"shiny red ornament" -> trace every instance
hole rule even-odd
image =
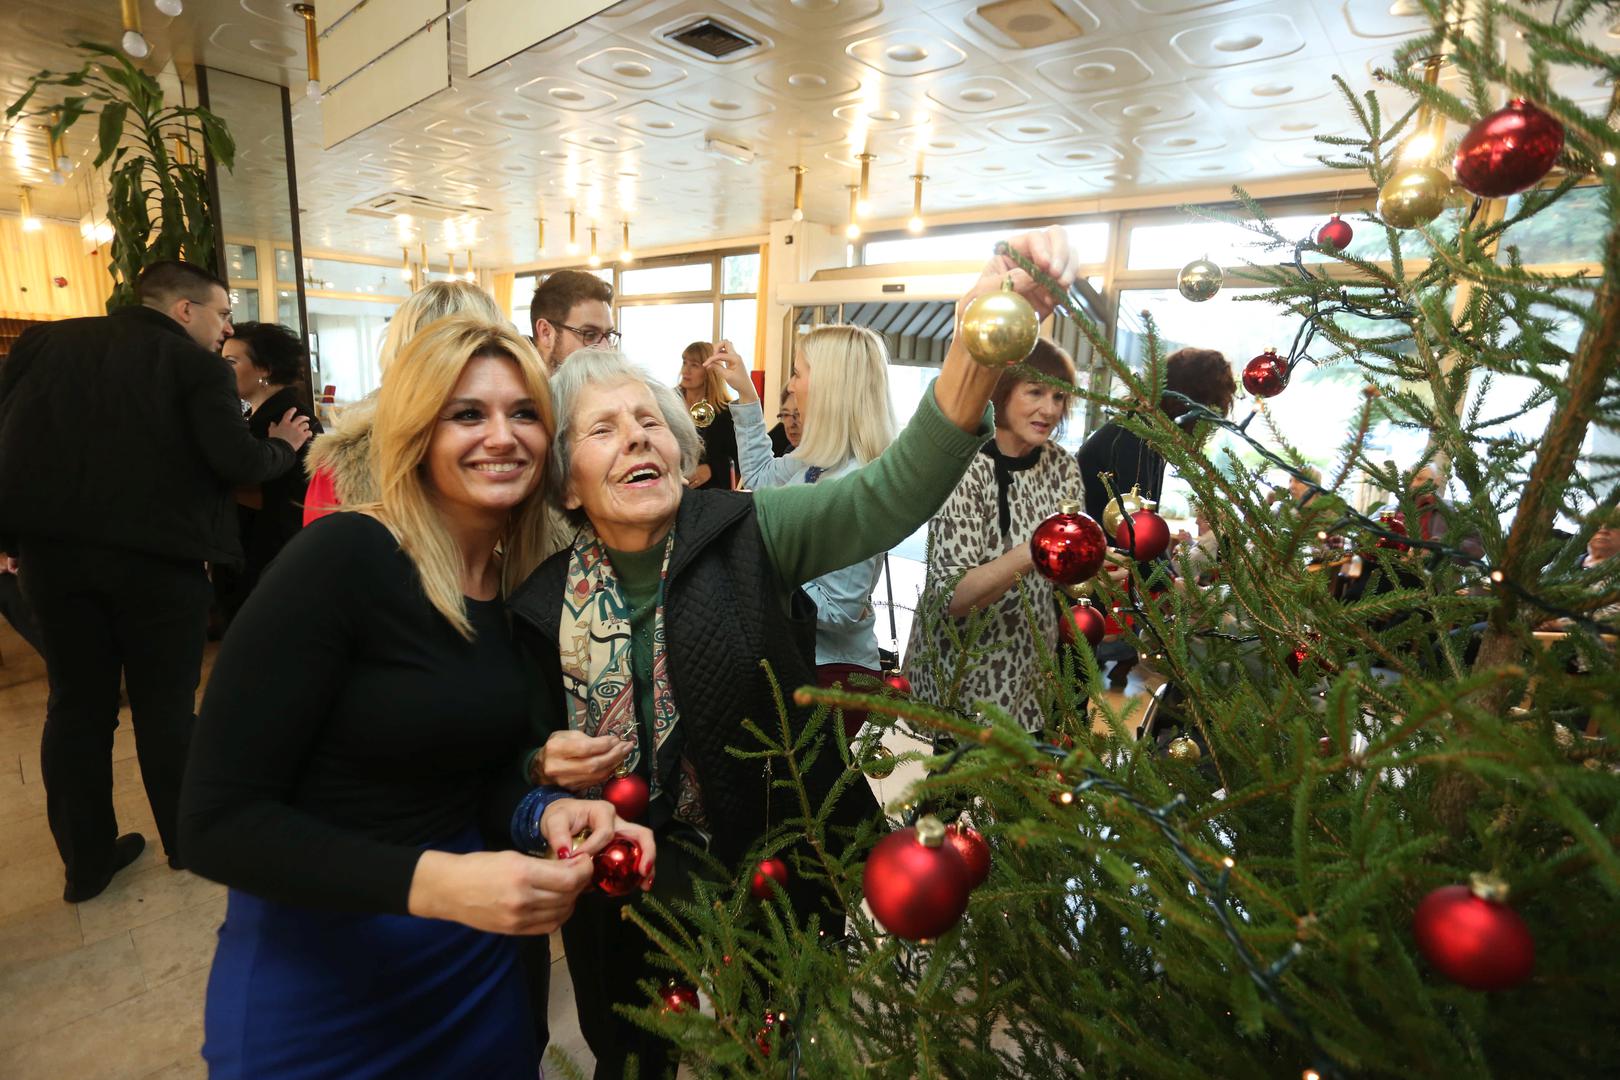
[[[1269,348],[1262,354],[1251,359],[1244,368],[1242,382],[1245,389],[1256,397],[1269,398],[1281,393],[1287,387],[1288,377],[1286,361],[1278,355],[1274,348]]]
[[[639,888],[644,880],[638,868],[641,855],[639,844],[625,837],[616,837],[592,859],[594,867],[592,885],[609,896],[620,897],[627,895]]]
[[[1076,644],[1077,636],[1082,637],[1094,649],[1106,635],[1106,620],[1104,615],[1089,603],[1078,603],[1069,610],[1069,619],[1059,620],[1060,636],[1064,642],[1071,645]]]
[[[1080,511],[1078,503],[1062,503],[1060,510],[1037,526],[1030,540],[1030,548],[1034,567],[1043,576],[1059,585],[1072,585],[1091,578],[1101,568],[1108,549],[1106,536],[1095,520]]]
[[[1342,220],[1337,213],[1331,215],[1330,220],[1319,229],[1316,235],[1316,242],[1324,248],[1332,250],[1344,250],[1349,246],[1353,238],[1353,231],[1350,225]]]
[[[1514,988],[1529,979],[1534,967],[1534,941],[1522,917],[1506,903],[1480,895],[1480,886],[1453,885],[1434,890],[1425,897],[1414,913],[1413,930],[1420,951],[1432,966],[1453,982],[1474,990],[1500,990]]]
[[[1379,518],[1380,524],[1387,530],[1402,536],[1409,535],[1406,528],[1404,512],[1396,510],[1380,513]],[[1409,550],[1409,545],[1387,537],[1379,537],[1374,545],[1378,548],[1387,549],[1399,552],[1405,552]]]
[[[1489,198],[1503,197],[1531,188],[1549,172],[1564,146],[1565,130],[1559,121],[1525,99],[1517,98],[1502,109],[1483,118],[1472,127],[1459,144],[1454,160],[1456,182],[1473,195]]]
[[[672,980],[661,989],[660,994],[664,1012],[673,1012],[696,1011],[699,1007],[699,1000],[697,991],[694,987],[676,982]]]
[[[892,671],[884,677],[885,683],[892,689],[900,694],[909,696],[912,692],[912,686],[908,678],[898,671]]]
[[[1313,631],[1309,631],[1307,635],[1307,641],[1296,645],[1286,659],[1287,664],[1293,674],[1298,675],[1305,662],[1313,657],[1312,645],[1321,640],[1321,635]],[[1320,664],[1320,659],[1314,662]]]
[[[868,905],[879,924],[896,936],[913,941],[936,938],[953,928],[966,908],[971,887],[968,867],[955,847],[944,842],[944,829],[937,819],[926,818],[917,826],[894,831],[875,846],[864,867],[863,886]]]
[[[785,1013],[775,1010],[767,1010],[763,1015],[764,1025],[755,1033],[755,1041],[762,1053],[769,1057],[773,1051],[773,1043],[778,1047],[782,1046],[791,1035],[792,1028]],[[773,1032],[776,1036],[773,1041]]]
[[[790,873],[783,859],[772,857],[760,861],[752,876],[750,887],[751,894],[755,899],[764,900],[773,895],[777,887],[786,885]]]
[[[1116,545],[1129,552],[1138,562],[1149,562],[1163,555],[1170,545],[1172,535],[1165,519],[1152,510],[1137,510],[1119,523],[1115,537]]]
[[[650,794],[648,780],[639,774],[631,773],[612,778],[603,786],[602,798],[614,805],[618,817],[629,822],[640,822],[648,808]]]
[[[987,842],[982,835],[970,825],[954,824],[946,827],[944,840],[960,854],[968,872],[969,889],[975,889],[987,879],[990,870],[991,853]]]

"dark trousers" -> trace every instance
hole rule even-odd
[[[48,820],[70,882],[93,882],[111,869],[117,826],[112,799],[111,749],[118,720],[120,675],[127,689],[143,781],[163,845],[170,856],[176,856],[177,812],[182,773],[194,720],[194,698],[200,676],[211,590],[202,563],[173,561],[129,550],[24,536],[19,554],[20,576],[42,631],[50,691],[41,748],[42,776],[46,790]]]

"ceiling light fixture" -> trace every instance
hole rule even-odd
[[[704,141],[703,148],[706,152],[723,157],[740,165],[746,165],[751,164],[756,155],[754,150],[746,145],[719,138],[709,137]]]
[[[170,17],[177,17],[183,13],[183,0],[154,0],[154,5],[160,13]]]
[[[545,220],[542,216],[537,219],[537,254],[543,255],[546,246],[545,235]]]
[[[447,252],[447,276],[451,279],[455,279],[457,275],[455,267],[454,254],[452,249]]]
[[[597,267],[602,263],[598,251],[598,231],[597,227],[593,226],[588,229],[590,237],[590,253],[588,261],[590,266]]]
[[[1401,148],[1399,156],[1404,162],[1426,163],[1432,160],[1442,141],[1446,121],[1443,113],[1434,112],[1426,102],[1419,109],[1414,133]],[[1425,58],[1423,80],[1426,85],[1432,87],[1437,86],[1444,61],[1442,54],[1435,53]]]
[[[465,262],[466,266],[465,277],[469,283],[475,283],[477,280],[477,275],[473,265],[473,252],[470,248],[465,251]]]
[[[183,135],[176,134],[174,138],[174,160],[177,165],[184,166],[191,163],[190,148]]]
[[[622,244],[620,261],[627,264],[634,261],[634,254],[631,246],[630,235],[630,225],[628,221],[622,221]]]
[[[312,99],[318,99],[322,93],[319,70],[319,58],[314,5],[310,3],[296,3],[291,8],[304,22],[307,73],[306,96]]]
[[[848,186],[849,196],[849,218],[845,231],[847,239],[852,241],[858,239],[861,234],[861,227],[858,221],[858,206],[860,189],[858,184],[852,184]]]
[[[26,232],[39,232],[43,227],[42,222],[34,216],[31,197],[32,189],[27,186],[22,186],[19,190],[19,206],[22,230]]]
[[[576,255],[580,252],[577,240],[577,210],[569,210],[567,214],[569,225],[569,239],[566,251],[570,255]]]
[[[860,177],[857,207],[858,215],[863,218],[869,216],[871,212],[871,207],[869,199],[870,187],[870,166],[876,155],[864,152],[857,155],[857,159],[860,163]]]
[[[430,271],[426,246],[425,241],[419,242],[419,262],[421,270],[421,281],[425,284]]]
[[[412,280],[412,270],[408,247],[402,246],[402,261],[399,274],[401,280],[408,283]]]
[[[913,213],[908,223],[908,230],[912,235],[920,234],[926,230],[926,224],[922,214],[923,186],[928,177],[920,173],[910,176],[914,186],[913,197]]]
[[[150,46],[142,32],[139,8],[139,0],[121,0],[121,12],[123,31],[121,46],[125,53],[137,59],[145,58],[150,52]]]
[[[804,177],[808,169],[803,165],[794,165],[789,168],[794,174],[794,183],[793,206],[791,218],[795,223],[804,220]]]

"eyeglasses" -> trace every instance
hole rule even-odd
[[[578,328],[558,323],[554,324],[558,329],[568,331],[580,338],[584,345],[588,348],[604,345],[611,348],[617,345],[622,337],[621,333],[615,330],[608,330],[604,331],[594,327]]]
[[[211,309],[227,323],[231,322],[233,313],[231,308],[223,309]],[[186,302],[199,307],[209,308],[208,301],[186,298]]]

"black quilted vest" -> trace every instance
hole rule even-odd
[[[750,493],[714,490],[685,491],[678,511],[665,595],[668,662],[685,755],[695,768],[712,834],[711,852],[727,863],[736,863],[767,829],[767,780],[759,760],[738,760],[726,748],[759,749],[758,741],[741,726],[747,718],[775,737],[781,728],[776,701],[761,660],[767,661],[780,686],[794,735],[803,730],[811,712],[792,703],[793,689],[815,683],[815,607],[803,590],[782,583],[768,557]],[[560,552],[541,565],[509,600],[517,636],[540,672],[540,724],[554,729],[566,722],[560,704],[563,695],[557,645],[569,552]],[[874,818],[879,810],[867,784],[859,777],[843,792],[830,818],[829,842],[841,849],[841,830]],[[826,744],[806,772],[806,789],[816,809],[845,770],[836,747]],[[769,823],[802,816],[794,791],[772,790]],[[822,728],[829,733],[839,726],[831,721]]]

